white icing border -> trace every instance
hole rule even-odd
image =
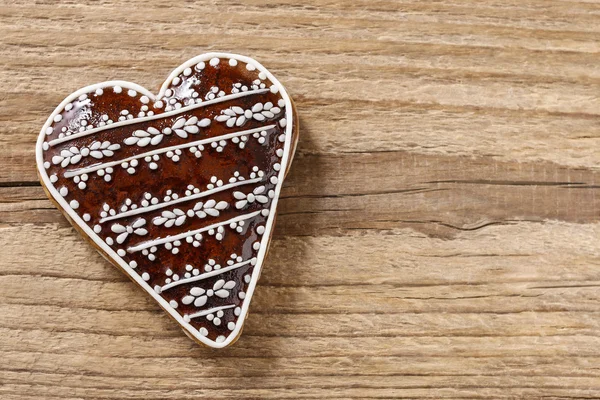
[[[88,236],[99,247],[107,254],[143,288],[188,332],[197,340],[212,348],[222,348],[228,346],[233,340],[237,338],[244,324],[254,290],[258,280],[270,238],[278,200],[287,167],[292,137],[293,121],[293,107],[285,89],[275,77],[264,67],[252,58],[236,54],[214,52],[199,55],[187,61],[172,71],[161,87],[159,93],[155,95],[140,85],[125,81],[107,81],[82,88],[71,94],[60,103],[48,118],[41,130],[36,145],[36,160],[39,174],[45,186],[56,202],[66,211],[69,216]],[[187,68],[192,67],[200,62],[206,62],[214,58],[225,60],[233,59],[255,66],[260,72],[264,72],[268,79],[278,89],[278,93],[285,102],[285,115],[287,122],[285,136],[284,153],[280,162],[281,166],[278,176],[278,182],[275,187],[275,195],[272,200],[261,243],[252,275],[235,329],[231,331],[225,340],[221,342],[213,341],[203,336],[193,327],[152,288],[114,251],[86,224],[59,193],[50,180],[44,167],[43,152],[43,144],[46,138],[45,130],[53,123],[54,117],[63,111],[64,107],[84,93],[88,93],[103,88],[117,86],[134,90],[141,94],[146,96],[154,102],[162,98],[172,80]]]

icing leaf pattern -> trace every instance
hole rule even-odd
[[[164,137],[174,133],[179,137],[184,139],[188,137],[188,134],[195,134],[199,132],[199,128],[205,128],[209,126],[211,122],[211,119],[205,118],[200,120],[195,116],[188,118],[178,118],[173,125],[165,128],[161,131],[153,127],[149,127],[144,130],[140,129],[133,132],[132,136],[125,139],[124,143],[130,146],[132,145],[136,145],[140,147],[145,147],[149,145],[155,146],[161,143]]]
[[[233,106],[227,109],[221,111],[221,115],[214,117],[219,122],[224,122],[229,127],[241,127],[248,121],[253,119],[257,121],[264,121],[273,118],[282,111],[279,107],[274,107],[270,101],[266,103],[257,103],[250,109],[245,110],[241,107],[237,106]]]
[[[124,226],[120,224],[116,223],[111,226],[111,231],[115,233],[119,234],[116,239],[116,242],[120,244],[124,243],[124,242],[130,234],[135,234],[141,236],[145,235],[149,232],[144,228],[142,227],[146,225],[146,220],[142,218],[139,218],[130,225]]]
[[[112,144],[107,141],[102,142],[98,141],[94,141],[89,147],[83,147],[79,149],[73,146],[68,149],[61,150],[60,155],[52,156],[52,163],[56,165],[59,164],[64,168],[70,164],[72,165],[76,164],[85,157],[90,156],[96,159],[101,159],[105,157],[109,157],[113,155],[115,151],[120,149],[120,144]]]
[[[223,278],[214,283],[212,289],[205,289],[198,287],[193,287],[190,291],[190,295],[186,296],[182,299],[182,304],[188,305],[193,302],[196,307],[201,307],[205,305],[209,297],[216,296],[222,298],[226,298],[230,295],[230,290],[234,288],[236,284],[236,282],[232,280],[226,282]]]
[[[255,201],[264,204],[269,201],[268,197],[262,194],[266,191],[264,186],[260,186],[256,188],[250,193],[246,194],[242,193],[244,192],[236,191],[232,195],[238,200],[235,204],[236,209],[240,209],[244,207],[248,204],[254,203]]]
[[[225,209],[228,207],[228,203],[222,200],[218,203],[214,200],[210,199],[204,203],[203,202],[199,202],[191,209],[185,212],[178,208],[173,209],[172,211],[168,210],[162,211],[161,216],[153,219],[153,224],[158,226],[163,225],[167,228],[174,226],[181,226],[185,222],[186,218],[196,216],[199,218],[204,218],[208,215],[215,217],[220,216],[220,211]]]

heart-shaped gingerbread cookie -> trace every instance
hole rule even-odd
[[[182,327],[187,334],[201,343],[217,348],[228,346],[239,336],[268,248],[275,220],[275,213],[282,183],[293,156],[297,139],[297,119],[291,101],[283,87],[268,70],[251,58],[227,53],[209,53],[191,59],[172,72],[156,96],[137,84],[121,81],[110,81],[86,87],[70,95],[54,110],[41,130],[37,143],[36,156],[39,175],[46,192],[75,227],[109,260],[152,296]]]

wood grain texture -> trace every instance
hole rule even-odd
[[[0,355],[0,399],[91,399],[302,398],[427,399],[600,398],[600,11],[600,2],[579,0],[445,0],[430,2],[403,0],[309,0],[190,2],[123,0],[79,2],[0,0]],[[155,90],[173,68],[194,55],[213,50],[236,52],[257,58],[279,78],[297,103],[302,127],[296,158],[284,187],[275,234],[243,335],[233,347],[219,351],[198,347],[144,294],[81,239],[44,195],[34,171],[34,142],[47,116],[66,95],[83,86],[108,79],[125,79]]]

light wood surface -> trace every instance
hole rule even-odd
[[[595,1],[515,0],[423,1],[367,0],[308,0],[191,2],[124,0],[78,2],[0,0],[0,396],[2,400],[50,399],[401,398],[433,399],[468,398],[600,398],[600,3]],[[188,58],[210,50],[235,52],[255,57],[279,78],[297,103],[302,127],[298,151],[283,192],[274,239],[242,338],[232,347],[221,351],[198,347],[152,301],[85,243],[43,194],[34,168],[34,141],[47,116],[65,96],[80,87],[109,79],[131,80],[155,91],[170,71]]]

